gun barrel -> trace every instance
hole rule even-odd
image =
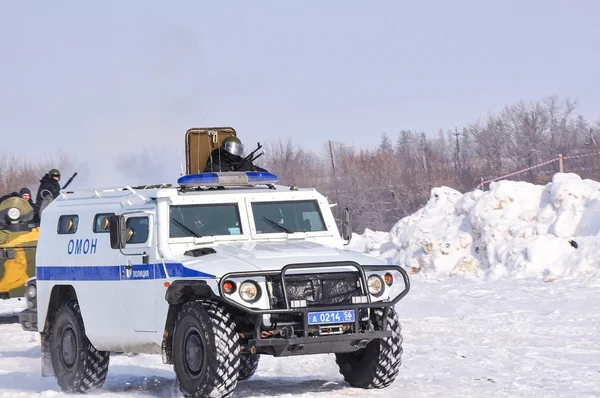
[[[76,177],[77,173],[76,171],[67,181],[63,187],[60,189],[65,189],[73,180]]]
[[[240,161],[237,165],[235,169],[236,170],[237,170],[241,169],[243,165],[250,161],[251,162],[252,162],[257,158],[262,155],[262,153],[257,156],[254,156],[255,153],[262,148],[262,144],[258,143],[258,147]]]

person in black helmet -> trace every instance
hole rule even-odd
[[[222,142],[221,146],[212,151],[207,161],[204,172],[238,171],[261,171],[266,172],[266,170],[255,165],[249,161],[240,166],[244,152],[244,147],[239,138],[232,136],[227,136]]]
[[[40,206],[44,198],[45,197],[51,195],[52,200],[58,196],[61,188],[59,183],[60,177],[60,172],[56,169],[52,169],[42,177],[40,181],[40,185],[37,192],[36,199],[36,205]]]

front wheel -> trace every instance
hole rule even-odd
[[[237,384],[240,361],[240,345],[234,322],[229,314],[223,306],[213,301],[198,300],[186,303],[178,315],[173,337],[173,356],[174,368],[181,392],[188,398],[196,398],[205,397],[224,398],[230,396]]]
[[[67,302],[59,309],[53,322],[49,338],[52,365],[59,385],[64,392],[75,393],[84,393],[101,387],[104,383],[108,372],[110,352],[96,350],[85,334],[84,328],[79,306],[77,301],[73,300]]]
[[[392,337],[372,340],[365,348],[353,353],[342,353],[336,354],[336,362],[345,381],[353,387],[368,389],[377,388],[385,388],[392,384],[399,372],[403,350],[402,346],[403,340],[400,323],[395,309],[390,307],[387,319],[387,330],[392,330]],[[383,330],[383,309],[373,309],[371,318],[376,330]]]
[[[256,371],[258,367],[260,358],[260,354],[242,354],[240,360],[240,364],[238,376],[238,381],[246,380],[252,377]]]

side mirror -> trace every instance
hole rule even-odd
[[[352,237],[352,220],[351,213],[349,207],[345,207],[342,214],[342,239],[346,240],[349,243]]]
[[[126,245],[127,233],[126,235],[125,218],[121,215],[111,215],[109,221],[110,243],[112,249],[123,249]]]

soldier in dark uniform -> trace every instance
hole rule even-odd
[[[38,216],[41,218],[41,214],[47,205],[51,202],[59,195],[61,187],[59,183],[60,177],[60,172],[56,169],[52,169],[42,177],[40,181],[40,185],[37,192],[36,199],[36,205],[35,209]]]
[[[50,194],[52,197],[52,199],[56,198],[59,194],[61,188],[59,183],[60,177],[60,172],[56,169],[52,169],[42,177],[40,181],[40,185],[37,192],[36,199],[36,204],[40,204],[46,195]]]
[[[242,161],[242,156],[244,152],[244,146],[238,138],[234,136],[227,136],[222,142],[221,146],[212,151],[208,159],[204,172],[238,171],[260,171],[267,172],[267,170],[255,165],[250,160],[239,166]]]

